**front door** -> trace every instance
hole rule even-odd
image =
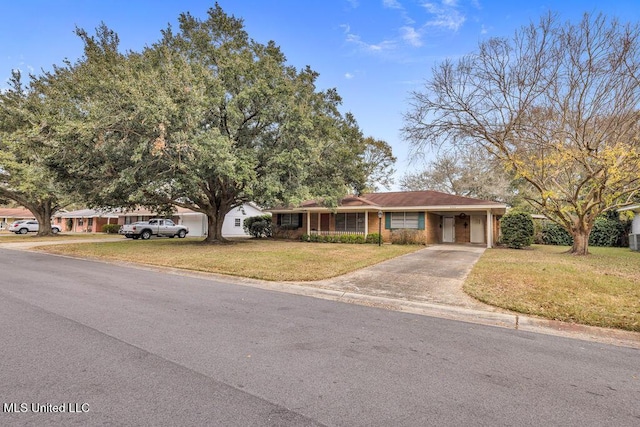
[[[443,220],[443,242],[450,243],[454,242],[455,231],[454,228],[454,218],[452,217],[444,217]]]
[[[330,214],[326,213],[327,214],[323,213],[320,217],[320,230],[323,231],[329,231],[330,229]]]
[[[470,239],[471,243],[485,243],[485,237],[484,216],[471,215],[471,222]]]

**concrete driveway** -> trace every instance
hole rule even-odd
[[[359,293],[390,298],[449,305],[474,309],[493,311],[497,309],[477,301],[465,294],[462,289],[464,280],[485,249],[485,245],[468,245],[443,244],[433,245],[419,251],[393,259],[339,277],[315,282],[318,287],[353,293]]]

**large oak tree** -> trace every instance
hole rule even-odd
[[[50,134],[46,131],[51,111],[48,99],[41,94],[36,87],[23,83],[20,73],[16,70],[12,72],[11,87],[0,93],[0,197],[11,200],[27,208],[39,222],[38,236],[52,235],[51,218],[68,200],[68,195],[57,183],[55,175],[48,167],[48,159],[58,154],[47,147]]]
[[[339,113],[340,98],[335,90],[318,91],[315,84],[318,74],[308,67],[300,71],[286,64],[286,58],[274,42],[262,44],[249,38],[240,19],[227,15],[217,4],[203,21],[185,13],[179,16],[179,29],[166,28],[160,41],[139,52],[118,52],[118,36],[103,25],[94,37],[77,30],[85,45],[85,55],[80,61],[57,68],[42,79],[42,85],[49,88],[49,95],[67,103],[60,111],[58,133],[62,155],[57,164],[52,164],[62,181],[81,189],[92,204],[104,206],[167,205],[186,207],[205,214],[208,219],[208,242],[224,240],[221,233],[224,217],[231,210],[250,200],[266,206],[293,203],[311,197],[323,198],[328,204],[334,203],[346,193],[364,187],[368,175],[365,151],[368,146],[353,117]]]
[[[536,194],[530,201],[539,211],[566,229],[574,238],[572,254],[588,254],[588,238],[597,216],[627,202],[640,191],[640,153],[639,128],[640,108],[640,31],[638,26],[587,14],[576,24],[562,22],[553,14],[517,31],[512,38],[493,38],[479,44],[479,50],[456,61],[448,60],[435,67],[423,90],[413,93],[410,111],[405,114],[404,134],[417,150],[443,145],[463,151],[467,147],[482,147],[527,182]]]

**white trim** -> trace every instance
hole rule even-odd
[[[627,211],[632,211],[640,213],[640,204],[638,205],[632,205],[617,209],[618,212]]]
[[[487,247],[488,249],[492,248],[493,226],[493,219],[492,221],[493,216],[491,211],[489,208],[487,211],[487,225],[486,229],[487,233]]]
[[[365,211],[365,239],[367,235],[368,237],[369,232],[368,231],[368,211]]]

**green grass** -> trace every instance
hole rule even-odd
[[[276,240],[245,240],[225,245],[209,245],[195,239],[154,239],[146,241],[124,239],[120,242],[108,242],[56,245],[37,248],[38,250],[60,254],[120,261],[127,261],[150,265],[161,266],[246,277],[272,281],[309,281],[325,279],[336,276],[423,248],[423,246],[397,245],[339,244],[308,243]]]
[[[547,246],[535,246],[531,249],[518,250],[508,249],[492,249],[485,252],[466,279],[464,290],[470,295],[486,303],[511,310],[552,319],[590,325],[640,331],[640,253],[631,251],[627,248],[590,248],[591,255],[585,257],[573,256],[566,253],[569,247]]]

